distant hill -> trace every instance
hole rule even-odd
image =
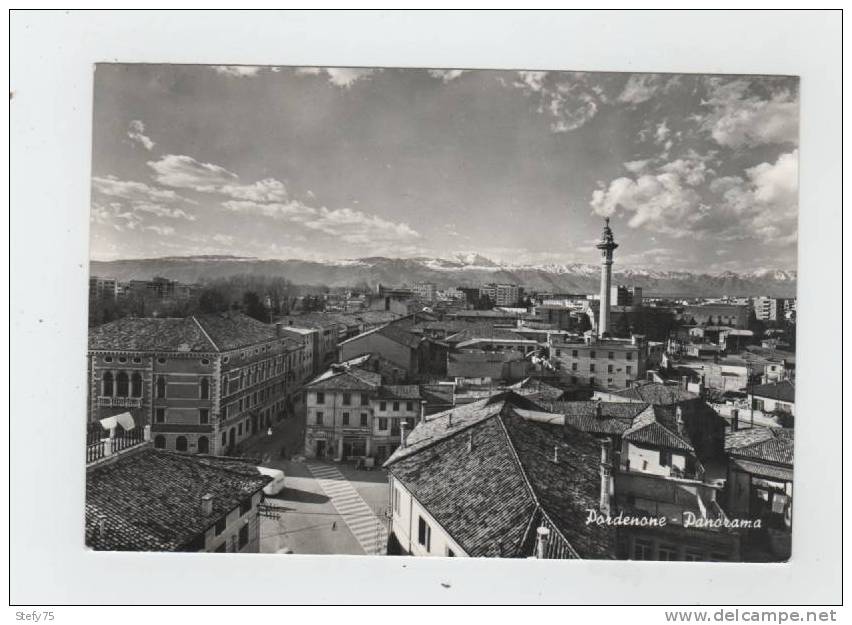
[[[404,259],[377,257],[322,262],[298,260],[272,260],[227,256],[198,256],[106,261],[92,261],[90,265],[91,275],[114,278],[122,281],[162,276],[183,282],[198,282],[241,274],[284,277],[296,284],[308,285],[349,286],[365,283],[369,285],[400,285],[423,281],[436,283],[441,288],[453,286],[472,286],[487,282],[517,283],[531,289],[568,293],[593,293],[599,290],[599,266],[590,264],[502,265],[474,253],[457,255],[451,259],[421,257]],[[680,271],[650,271],[620,268],[615,264],[612,283],[642,287],[646,295],[711,296],[766,295],[780,297],[795,297],[797,281],[796,271],[765,270],[749,273],[700,274]]]

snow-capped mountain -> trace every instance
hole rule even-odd
[[[592,264],[500,264],[474,252],[456,254],[451,258],[405,258],[371,257],[323,262],[292,259],[276,260],[226,256],[184,257],[106,261],[91,261],[91,274],[120,280],[141,279],[163,276],[185,282],[195,282],[241,274],[281,276],[297,284],[336,286],[375,285],[401,285],[424,281],[433,282],[440,288],[455,286],[473,286],[488,282],[504,282],[520,284],[529,289],[574,293],[595,293],[599,288],[600,266]],[[613,283],[642,287],[646,294],[693,296],[753,295],[796,296],[796,271],[765,269],[747,273],[724,272],[719,274],[652,270],[616,266],[613,272]]]

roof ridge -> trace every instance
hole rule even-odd
[[[215,351],[221,352],[220,348],[208,333],[199,320],[196,315],[192,315],[191,318],[199,328],[205,337],[213,346]]]

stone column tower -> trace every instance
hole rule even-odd
[[[607,216],[601,239],[596,246],[601,252],[601,276],[599,322],[598,327],[598,336],[602,337],[609,331],[610,311],[611,289],[611,275],[613,259],[613,252],[619,245],[614,241],[613,234],[609,226],[609,219]]]

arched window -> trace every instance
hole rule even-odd
[[[200,395],[201,399],[208,399],[210,394],[210,384],[209,379],[205,377],[201,379],[200,386]]]
[[[227,444],[227,432],[223,431],[222,433],[222,437],[221,444],[224,448]]]
[[[155,448],[161,449],[165,448],[166,444],[165,437],[162,435],[157,435],[154,440],[154,444]]]
[[[136,372],[132,374],[131,381],[131,397],[142,397],[142,377],[140,373]]]
[[[166,387],[165,378],[162,376],[158,376],[156,383],[156,397],[161,399],[166,397]]]
[[[116,379],[116,397],[127,397],[129,394],[129,377],[126,372],[122,371],[117,374]]]
[[[209,453],[209,442],[207,437],[201,436],[198,440],[198,453],[202,453],[205,454]]]
[[[176,440],[176,451],[187,451],[187,439],[183,436],[179,436]]]
[[[114,394],[113,376],[112,372],[109,371],[104,374],[102,382],[102,395],[105,396],[110,397]]]

